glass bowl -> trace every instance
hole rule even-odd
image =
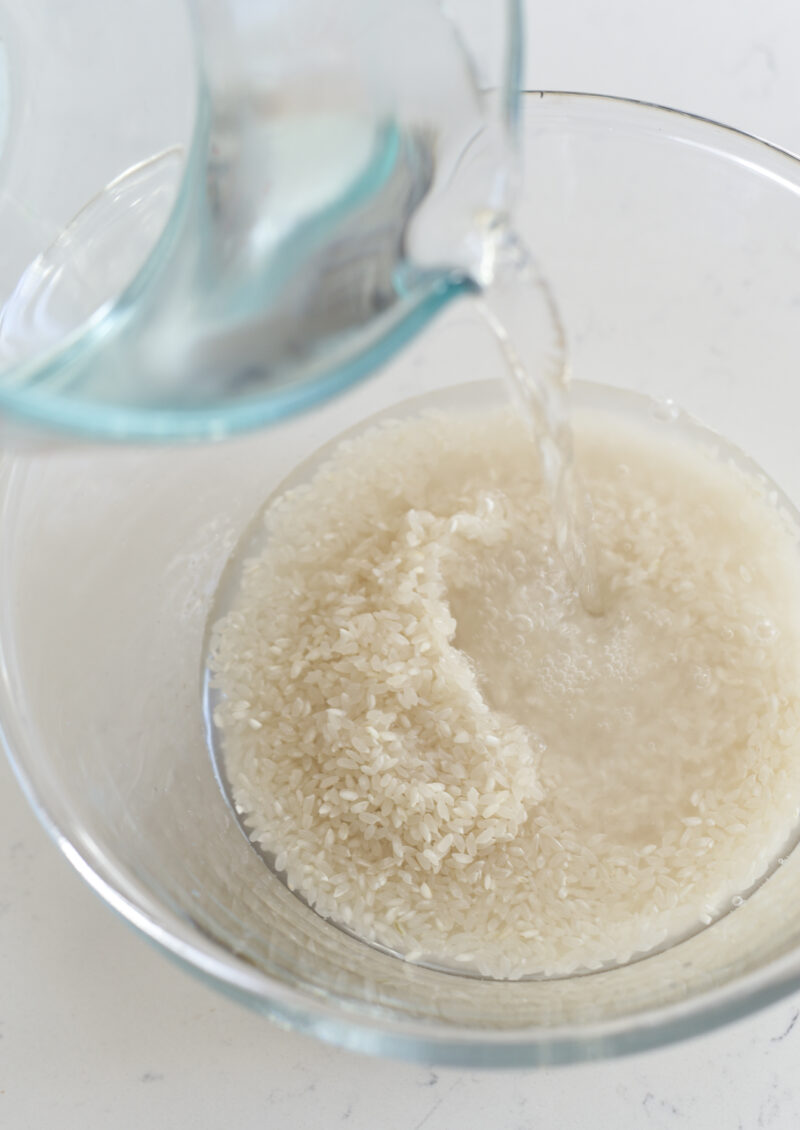
[[[794,851],[743,905],[687,941],[620,968],[566,979],[495,982],[412,966],[357,941],[318,917],[282,885],[248,843],[222,793],[208,749],[202,706],[203,651],[207,619],[226,560],[262,502],[301,461],[347,428],[416,394],[479,405],[504,396],[500,355],[469,298],[451,305],[391,366],[346,396],[264,433],[223,444],[177,450],[95,447],[7,457],[2,465],[2,545],[0,549],[0,712],[4,741],[28,797],[58,846],[105,901],[168,954],[213,984],[280,1022],[354,1049],[466,1065],[537,1065],[611,1055],[658,1045],[721,1024],[800,987],[800,853]],[[800,281],[800,161],[765,144],[713,123],[648,105],[584,95],[544,94],[527,97],[524,137],[528,179],[519,223],[562,307],[576,379],[673,400],[749,453],[795,503],[800,499],[800,459],[797,448]]]

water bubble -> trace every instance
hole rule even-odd
[[[737,895],[732,898],[731,902],[733,907],[737,908],[744,904],[744,897]]]
[[[720,636],[723,640],[728,641],[733,640],[735,634],[733,630],[729,627],[723,627],[720,632]]]
[[[680,418],[681,414],[681,410],[674,400],[668,398],[662,401],[655,402],[651,410],[653,418],[659,421],[668,423],[674,422]]]
[[[695,669],[694,676],[694,683],[696,688],[701,690],[706,689],[711,685],[711,674],[708,669],[699,667]]]
[[[774,623],[768,619],[764,619],[756,625],[754,631],[757,638],[762,641],[767,641],[775,639],[778,634],[778,630]]]

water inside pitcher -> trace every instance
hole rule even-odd
[[[128,163],[65,224],[58,219],[77,160],[69,129],[90,131],[105,114],[113,142],[160,109],[147,63],[170,5],[123,14],[122,22],[139,19],[127,43],[103,45],[102,29],[114,15],[94,0],[70,5],[71,21],[45,0],[34,0],[22,10],[0,2],[0,237],[0,411],[41,424],[84,434],[127,439],[215,437],[267,423],[314,403],[373,371],[452,298],[473,287],[480,275],[486,217],[505,214],[515,183],[513,140],[521,45],[519,0],[485,11],[466,1],[407,0],[402,6],[381,0],[192,0],[173,32],[174,43],[189,44],[182,65],[193,87],[191,138]],[[94,94],[93,114],[69,113],[68,91],[90,87],[94,72],[116,64],[122,78]]]

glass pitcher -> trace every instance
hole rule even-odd
[[[217,437],[274,421],[343,389],[382,364],[450,299],[475,287],[484,218],[506,213],[514,184],[513,141],[520,73],[520,0],[490,7],[463,0],[337,0],[193,0],[131,5],[83,0],[64,9],[48,0],[13,5],[1,0],[0,19],[0,412],[13,418],[89,436],[124,439]]]

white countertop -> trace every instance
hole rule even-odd
[[[144,1126],[199,1130],[228,1126],[325,1130],[341,1124],[351,1130],[484,1130],[572,1130],[685,1127],[691,1130],[796,1130],[800,1123],[800,995],[725,1029],[669,1049],[614,1062],[533,1072],[475,1073],[369,1060],[284,1032],[196,982],[166,961],[100,903],[59,855],[30,814],[7,766],[0,761],[0,1126],[9,1130],[140,1130]],[[528,83],[534,87],[593,90],[655,100],[721,119],[800,152],[800,5],[790,0],[599,0],[539,0],[530,6]]]

